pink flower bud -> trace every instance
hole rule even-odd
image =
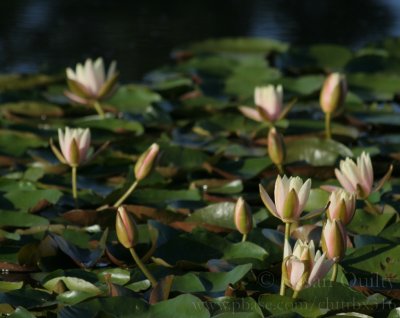
[[[256,87],[254,95],[256,105],[260,114],[265,120],[273,122],[279,119],[283,108],[283,90],[281,85],[277,86],[276,89],[273,85],[269,85],[264,87]]]
[[[343,105],[347,92],[347,85],[344,76],[338,73],[331,73],[326,79],[323,85],[320,95],[320,102],[322,110],[326,113],[333,113]]]
[[[332,222],[328,219],[324,226],[322,233],[322,237],[321,242],[322,248],[325,253],[327,258],[337,262],[341,260],[345,254],[346,249],[347,245],[347,235],[345,229],[340,220],[334,219]]]
[[[283,163],[285,159],[285,153],[286,155],[284,140],[282,135],[278,132],[277,131],[275,127],[274,127],[269,130],[268,139],[268,152],[269,156],[274,164],[279,165],[283,164]]]
[[[126,209],[122,206],[118,208],[116,216],[116,232],[119,242],[126,248],[131,248],[135,246],[137,242],[138,238],[138,231],[134,219],[130,213],[126,211]]]
[[[159,147],[158,145],[154,143],[141,155],[136,163],[134,171],[135,171],[135,176],[137,180],[142,180],[147,177],[147,176],[150,172],[153,166],[153,164],[159,152]]]
[[[251,230],[253,226],[251,210],[249,206],[244,200],[241,196],[237,201],[235,206],[234,215],[235,226],[240,233],[244,235],[249,233]]]
[[[343,225],[347,225],[351,221],[353,217],[355,212],[356,198],[355,194],[346,191],[342,189],[337,189],[332,192],[329,199],[330,203],[327,212],[328,219],[332,221],[335,219],[337,219],[341,221]]]

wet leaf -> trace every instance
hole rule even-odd
[[[287,154],[286,162],[306,161],[308,163],[314,166],[329,166],[334,164],[339,157],[352,157],[352,151],[344,145],[333,140],[320,139],[315,137],[308,137],[310,138],[295,139],[286,142]]]

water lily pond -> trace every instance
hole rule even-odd
[[[172,52],[173,62],[148,72],[139,83],[120,81],[119,63],[95,57],[51,74],[4,74],[0,76],[0,226],[0,312],[10,317],[192,317],[239,318],[272,317],[334,317],[342,312],[349,317],[398,317],[400,312],[400,180],[399,176],[400,142],[400,40],[391,38],[353,50],[337,45],[322,44],[300,47],[274,40],[254,38],[224,38],[184,45]]]

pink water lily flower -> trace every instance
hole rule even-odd
[[[66,127],[64,132],[62,129],[58,129],[59,141],[62,157],[65,163],[69,164],[71,166],[77,166],[87,160],[88,156],[91,139],[90,129],[72,128]]]
[[[335,169],[335,173],[338,180],[345,190],[351,193],[355,193],[358,197],[363,199],[369,196],[372,190],[374,179],[373,169],[369,153],[362,152],[361,156],[357,157],[357,164],[351,159],[347,157],[345,160],[341,160],[340,165],[340,169]]]
[[[325,259],[325,253],[321,254],[319,250],[315,253],[314,241],[307,243],[297,239],[293,252],[292,252],[289,245],[289,255],[284,260],[282,266],[282,275],[283,275],[285,284],[295,291],[299,291],[303,289],[311,286],[316,282],[324,277],[329,271],[333,264],[333,261]]]
[[[283,89],[281,85],[279,85],[276,87],[272,85],[267,85],[269,86],[257,87],[255,88],[254,97],[255,103],[257,108],[248,107],[244,106],[239,108],[242,113],[247,117],[254,120],[259,122],[266,121],[272,122],[276,121],[281,118],[283,110]]]
[[[77,63],[75,71],[70,68],[66,69],[67,82],[69,87],[69,91],[65,91],[66,96],[73,101],[80,104],[89,105],[95,101],[99,101],[110,97],[116,90],[118,75],[119,75],[116,69],[116,63],[114,60],[111,64],[106,74],[104,63],[102,58],[98,58],[94,62],[90,59],[87,59],[84,64]]]
[[[287,223],[297,222],[299,220],[300,216],[303,211],[309,197],[311,186],[311,180],[308,178],[304,184],[302,179],[298,177],[292,177],[288,178],[284,175],[282,179],[278,174],[275,184],[274,196],[275,198],[275,204],[272,200],[262,185],[259,186],[261,199],[269,211],[276,217]]]
[[[345,226],[351,221],[353,217],[355,212],[356,200],[356,196],[354,193],[350,193],[342,189],[339,188],[335,190],[330,194],[329,202],[330,202],[327,212],[328,219],[332,221],[336,219],[340,220]]]

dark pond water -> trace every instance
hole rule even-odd
[[[201,40],[212,37],[237,36],[247,36],[270,37],[301,45],[312,43],[336,43],[354,47],[358,47],[370,41],[376,41],[387,36],[400,36],[400,1],[396,0],[249,0],[202,0],[198,1],[178,0],[161,1],[151,0],[142,1],[128,0],[103,1],[99,0],[0,0],[0,72],[29,72],[62,70],[65,66],[70,65],[87,57],[103,56],[107,59],[117,59],[124,79],[138,79],[147,71],[168,61],[169,54],[172,48],[188,42]]]

